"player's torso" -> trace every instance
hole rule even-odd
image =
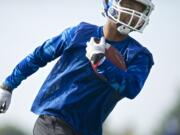
[[[64,120],[70,124],[74,128],[78,131],[87,135],[89,134],[102,133],[102,123],[108,115],[112,110],[118,101],[122,98],[116,90],[115,90],[109,85],[100,79],[98,77],[94,72],[89,61],[85,56],[86,52],[86,43],[93,36],[98,38],[102,36],[101,28],[98,27],[88,33],[82,31],[82,32],[75,36],[72,40],[70,47],[65,50],[64,51],[61,57],[54,67],[50,74],[47,78],[40,91],[33,105],[32,110],[36,113],[47,114],[54,115]],[[112,43],[123,55],[127,60],[127,46],[128,42],[124,41],[121,46],[117,46],[117,44],[112,42]]]

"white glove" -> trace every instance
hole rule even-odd
[[[1,88],[0,89],[0,113],[5,113],[9,107],[11,100],[11,96],[12,94],[8,91]]]
[[[110,45],[105,43],[105,38],[103,37],[101,37],[100,42],[98,41],[93,37],[90,39],[90,42],[87,42],[86,53],[86,57],[90,60],[92,64],[97,64],[95,63],[99,62],[104,58],[105,54],[105,49],[109,47],[109,46]]]

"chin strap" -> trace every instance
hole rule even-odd
[[[123,25],[118,25],[117,23],[117,30],[123,35],[128,35],[132,30],[129,28]]]

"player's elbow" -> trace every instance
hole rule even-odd
[[[134,94],[136,93],[129,93],[125,96],[128,98],[132,100],[132,99],[136,99],[135,98],[138,94],[139,93]]]
[[[140,93],[141,89],[141,87],[133,85],[132,85],[128,87],[124,90],[123,95],[125,97],[130,98],[128,99],[133,99]]]

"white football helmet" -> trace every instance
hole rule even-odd
[[[133,9],[128,8],[121,5],[121,1],[123,0],[103,0],[104,8],[103,16],[104,15],[105,16],[117,24],[117,30],[122,34],[126,35],[130,32],[133,31],[137,31],[142,33],[144,29],[147,25],[149,21],[149,17],[151,13],[154,8],[154,4],[150,1],[152,0],[134,0],[144,5],[145,6],[145,10],[142,12],[137,11]],[[128,16],[128,21],[122,21],[121,16],[123,14],[129,15]],[[136,18],[136,20],[134,23],[134,18]]]

